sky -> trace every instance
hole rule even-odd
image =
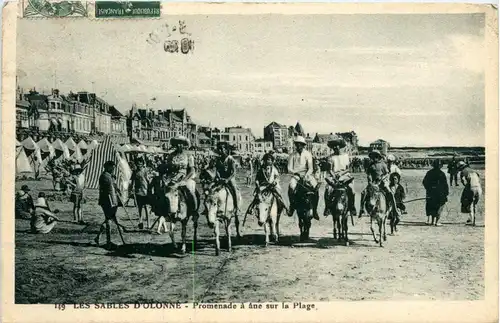
[[[255,136],[262,137],[263,127],[273,121],[292,126],[299,121],[309,135],[355,130],[362,146],[380,138],[389,141],[392,146],[485,146],[484,63],[479,57],[484,54],[484,16],[480,14],[358,15],[207,15],[173,16],[159,20],[94,21],[80,19],[68,20],[18,20],[17,65],[18,82],[21,87],[48,91],[55,86],[63,93],[86,90],[93,91],[124,113],[134,104],[156,110],[171,108],[186,108],[196,123],[220,127],[238,125],[251,128]],[[165,33],[165,24],[175,25],[184,20],[195,50],[187,55],[164,52],[162,41],[181,38],[177,32]],[[154,31],[161,43],[147,43],[147,38]]]

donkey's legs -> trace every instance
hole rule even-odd
[[[217,257],[220,253],[220,235],[219,222],[217,219],[214,224],[215,245],[215,254]]]
[[[375,243],[378,243],[378,241],[375,234],[374,225],[374,221],[375,223],[374,219],[370,216],[370,227],[373,237]]]

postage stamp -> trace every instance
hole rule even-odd
[[[2,259],[2,322],[492,322],[498,320],[498,23],[497,8],[489,5],[447,4],[249,4],[167,3],[155,1],[70,1],[26,0],[3,7],[1,239]]]

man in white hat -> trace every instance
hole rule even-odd
[[[347,186],[348,207],[352,215],[356,215],[355,200],[355,195],[352,183],[353,179],[352,175],[347,171],[350,163],[349,157],[346,152],[341,152],[341,149],[346,147],[346,142],[341,138],[337,138],[328,141],[327,146],[333,150],[333,154],[328,157],[328,164],[331,166],[325,179],[330,184],[326,187],[324,197],[325,201],[325,205],[330,195],[333,191],[332,185],[338,182],[345,183],[350,182]],[[324,216],[328,216],[328,210],[325,206]]]
[[[290,204],[289,216],[292,217],[296,207],[295,202],[295,194],[298,182],[303,180],[305,184],[311,187],[314,193],[313,204],[313,217],[317,220],[319,220],[317,209],[319,198],[319,186],[313,175],[314,167],[312,154],[308,151],[305,148],[307,144],[304,137],[300,136],[297,136],[294,141],[296,151],[291,154],[288,161],[288,172],[293,175],[290,181],[288,192]]]

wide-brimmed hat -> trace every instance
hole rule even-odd
[[[74,173],[81,173],[83,170],[84,169],[80,166],[82,165],[76,164],[75,164],[72,169],[71,172]]]
[[[396,159],[395,155],[391,154],[389,154],[388,156],[387,154],[387,159],[388,161],[392,161],[392,162],[396,161]]]
[[[466,167],[468,165],[463,161],[459,161],[457,165],[457,167],[459,171]]]
[[[294,142],[296,144],[300,144],[307,145],[306,141],[304,137],[299,135],[295,137]]]
[[[26,185],[22,185],[21,190],[22,191],[26,192],[30,191],[30,188]]]
[[[190,140],[186,137],[182,135],[179,135],[172,138],[171,138],[170,143],[172,146],[181,145],[179,144],[185,145],[189,147],[190,145]]]
[[[399,181],[400,179],[401,181],[401,175],[399,173],[393,172],[395,173],[391,173],[389,177],[389,179],[391,182],[393,178],[397,177]]]
[[[45,197],[39,197],[34,204],[35,207],[45,208],[47,209],[48,207]]]
[[[328,147],[333,149],[334,148],[343,148],[347,145],[344,139],[340,138],[336,138],[328,141],[327,144]]]
[[[264,162],[266,160],[271,160],[273,162],[275,161],[275,157],[273,152],[271,151],[269,152],[265,154],[264,154],[263,158]]]
[[[378,157],[378,158],[382,157],[382,155],[380,151],[378,150],[374,150],[372,151],[367,155],[371,158],[375,158]]]
[[[109,160],[105,162],[103,167],[106,167],[104,168],[108,167],[115,166],[115,162],[111,160]]]

